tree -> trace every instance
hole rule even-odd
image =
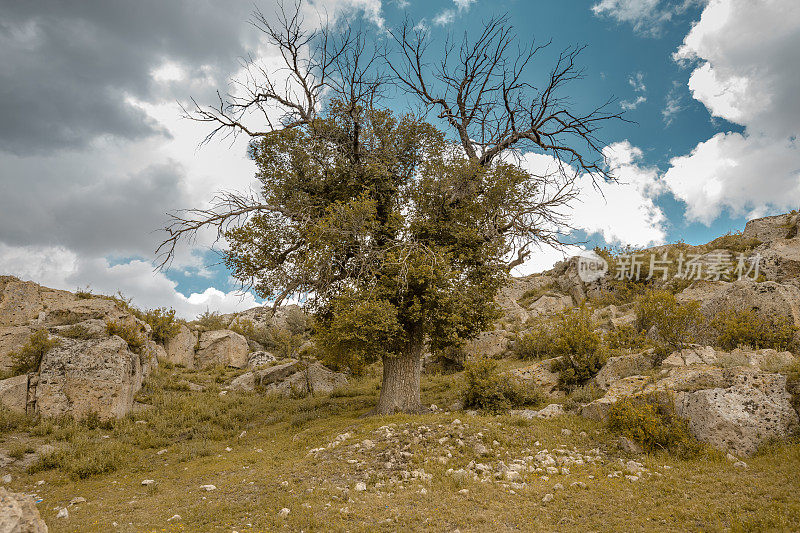
[[[513,34],[505,19],[489,20],[476,42],[464,39],[456,55],[448,42],[439,69],[427,71],[428,34],[407,24],[392,34],[392,47],[379,48],[358,28],[308,30],[297,7],[281,11],[275,24],[258,11],[252,21],[285,59],[283,74],[249,63],[237,96],[220,97],[216,107],[193,106],[186,115],[214,126],[207,139],[219,134],[248,135],[261,190],[251,193],[219,192],[210,207],[174,212],[168,238],[159,249],[167,266],[178,241],[210,226],[226,241],[225,261],[238,281],[279,305],[290,294],[308,294],[316,319],[317,342],[329,356],[357,371],[363,364],[382,359],[384,376],[376,413],[420,412],[420,376],[423,351],[458,346],[489,326],[497,314],[492,300],[511,269],[525,260],[532,242],[558,244],[558,232],[567,224],[563,208],[576,194],[574,183],[578,171],[609,179],[602,161],[601,144],[593,137],[599,122],[615,117],[599,109],[585,115],[572,113],[558,94],[561,85],[579,76],[573,64],[579,49],[561,55],[544,90],[537,91],[523,79],[526,68],[542,47],[533,47],[510,57]],[[427,110],[436,109],[442,126],[455,132],[454,139],[425,120],[427,113],[396,113],[388,108],[386,90],[399,84]],[[552,157],[552,171],[538,175],[524,170],[514,157],[533,148]],[[254,112],[264,120],[266,129],[252,126]]]

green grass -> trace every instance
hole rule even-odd
[[[769,446],[748,461],[749,469],[738,469],[719,455],[683,460],[660,452],[636,458],[654,474],[635,483],[608,475],[621,469],[618,459],[630,459],[616,448],[616,437],[599,424],[573,416],[550,420],[527,420],[509,416],[471,416],[465,413],[434,413],[416,416],[364,417],[377,401],[378,376],[368,376],[331,395],[292,400],[241,393],[220,394],[218,379],[229,380],[235,371],[193,372],[177,369],[156,373],[138,398],[152,408],[111,424],[95,420],[78,423],[64,420],[15,422],[0,415],[0,449],[30,449],[49,442],[57,449],[26,472],[21,463],[10,466],[13,490],[36,493],[43,501],[38,507],[53,532],[160,531],[489,531],[727,531],[796,530],[800,520],[800,477],[800,443]],[[347,431],[352,435],[347,444],[374,437],[376,429],[391,423],[399,428],[426,425],[439,435],[449,432],[452,440],[481,438],[493,451],[483,462],[511,461],[531,453],[532,448],[601,449],[603,462],[545,479],[526,473],[526,488],[512,491],[501,484],[448,477],[447,469],[464,467],[475,458],[470,447],[456,448],[446,465],[434,460],[441,447],[435,439],[416,442],[402,436],[379,444],[371,453],[357,455],[344,445],[310,456],[309,449],[325,446]],[[372,469],[389,445],[412,452],[411,466],[432,474],[430,482],[412,481],[376,488],[381,468]],[[423,402],[445,406],[459,396],[461,375],[423,377]],[[354,491],[359,466],[346,462],[351,456],[367,463],[367,492]],[[55,519],[56,509],[78,495],[88,502],[69,508],[70,519]],[[206,386],[203,392],[190,392],[166,384],[185,380]],[[285,520],[276,515],[283,506],[292,510]],[[464,423],[463,428],[450,429],[456,417]],[[141,486],[143,479],[155,479],[155,487]],[[218,489],[208,493],[199,487],[211,483]],[[554,493],[554,501],[541,503],[545,493]],[[575,480],[587,484],[585,489],[569,486]],[[178,522],[167,522],[175,513],[183,518]],[[553,491],[556,481],[565,485],[563,490]]]

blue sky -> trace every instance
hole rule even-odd
[[[153,272],[154,252],[167,211],[201,205],[219,188],[243,189],[252,183],[254,167],[246,158],[244,140],[198,145],[207,132],[205,126],[181,119],[177,102],[193,96],[202,102],[213,102],[214,91],[240,75],[237,59],[250,54],[273,66],[275,57],[247,22],[254,5],[248,0],[209,4],[196,0],[108,3],[97,0],[75,5],[45,0],[24,3],[0,0],[0,59],[6,67],[0,74],[0,116],[5,117],[0,132],[0,273],[10,273],[54,287],[73,290],[88,285],[98,292],[125,292],[143,307],[170,306],[189,317],[208,308],[229,311],[256,304],[254,295],[240,295],[206,234],[181,249],[170,271]],[[587,45],[579,60],[585,77],[568,88],[574,106],[584,110],[615,96],[611,111],[625,109],[628,122],[607,123],[601,134],[621,183],[603,186],[601,196],[590,187],[573,207],[574,239],[601,246],[646,246],[680,239],[697,244],[743,227],[747,219],[800,207],[800,102],[800,3],[795,0],[593,0],[589,1],[385,0],[315,0],[304,5],[310,21],[321,11],[334,20],[359,20],[378,40],[407,17],[426,26],[436,38],[477,32],[486,18],[507,14],[521,40],[553,41],[530,72],[533,83],[552,66],[553,54],[570,45]],[[553,250],[541,250],[523,271],[546,268],[561,256]],[[275,9],[272,1],[257,3],[266,14]],[[525,164],[541,163],[530,153]]]

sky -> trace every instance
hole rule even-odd
[[[171,307],[188,319],[208,309],[229,312],[260,304],[255,294],[242,293],[221,262],[220,248],[207,233],[182,246],[169,271],[154,270],[155,254],[169,211],[205,205],[218,190],[243,190],[252,185],[255,167],[246,156],[246,140],[217,140],[200,146],[209,126],[182,118],[179,102],[213,103],[217,89],[226,92],[241,73],[241,58],[250,57],[275,65],[275,54],[248,21],[255,5],[270,17],[277,5],[275,1],[136,0],[120,1],[0,0],[0,271],[66,291],[88,287],[96,293],[123,293],[142,308]],[[730,231],[740,231],[748,219],[800,208],[800,3],[796,0],[494,0],[316,0],[304,2],[307,24],[316,24],[321,14],[333,22],[353,21],[364,25],[379,40],[406,18],[429,29],[434,36],[474,34],[489,17],[507,14],[522,42],[553,42],[531,70],[532,82],[551,67],[552,54],[570,45],[587,45],[578,61],[585,75],[568,89],[573,106],[588,110],[614,97],[610,110],[625,111],[626,122],[607,123],[600,135],[618,181],[593,188],[589,176],[581,176],[582,193],[569,211],[575,231],[564,238],[587,246],[642,247],[680,240],[701,244]],[[541,271],[564,257],[561,251],[541,248],[517,273]],[[538,154],[524,154],[523,163],[534,168],[541,162]]]

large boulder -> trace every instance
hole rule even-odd
[[[200,333],[198,348],[195,355],[195,365],[199,368],[206,368],[217,365],[245,368],[248,362],[249,347],[246,339],[241,335],[229,330],[216,330]]]
[[[230,390],[247,391],[252,391],[258,388],[268,393],[277,393],[285,396],[298,395],[304,396],[310,392],[317,393],[329,393],[336,388],[346,385],[347,380],[344,374],[331,371],[318,362],[314,362],[309,364],[293,360],[286,363],[247,372],[234,379],[229,386]]]
[[[773,439],[786,438],[798,426],[798,415],[790,404],[791,397],[786,388],[786,377],[780,374],[771,374],[751,370],[742,372],[735,376],[733,385],[726,388],[716,388],[678,393],[675,402],[677,414],[689,420],[689,429],[699,440],[741,456],[752,455],[761,444]]]
[[[29,379],[27,374],[16,376],[2,380],[0,380],[0,406],[15,412],[22,413],[26,413],[28,394],[28,387]]]
[[[510,376],[519,380],[524,383],[529,383],[541,388],[543,392],[552,396],[564,396],[563,391],[558,390],[559,374],[554,371],[554,364],[562,358],[558,357],[541,361],[531,365],[513,370],[509,372]]]
[[[605,396],[580,407],[580,415],[586,418],[603,422],[607,420],[608,414],[615,403],[622,399],[642,394],[646,387],[654,380],[648,376],[636,375],[623,378],[611,384]]]
[[[39,285],[32,282],[21,281],[15,278],[3,276],[3,281],[0,287],[0,327],[27,325],[32,320],[38,317],[43,308]]]
[[[760,271],[767,279],[783,282],[794,279],[800,278],[800,238],[795,237],[791,239],[778,240],[762,246],[755,251],[762,256],[759,263]]]
[[[47,418],[65,415],[81,418],[93,413],[104,419],[124,416],[131,410],[134,396],[141,386],[143,377],[140,356],[130,351],[125,341],[119,337],[113,336],[108,338],[83,340],[62,339],[61,344],[46,353],[40,366],[39,381],[35,391],[36,410]]]
[[[509,333],[504,330],[493,330],[480,333],[476,338],[466,343],[464,347],[464,350],[468,357],[485,357],[494,358],[502,356],[507,351],[509,343]]]
[[[186,368],[193,369],[195,364],[195,352],[198,342],[198,333],[189,329],[186,325],[181,324],[178,329],[177,333],[165,341],[166,360],[172,364],[184,366]]]
[[[48,528],[35,505],[33,498],[24,494],[11,492],[0,486],[0,531],[4,533],[48,533]]]
[[[650,353],[635,354],[625,355],[609,358],[605,364],[594,378],[595,384],[601,389],[606,390],[615,382],[623,378],[644,373],[653,367],[653,359]]]
[[[731,309],[746,311],[751,311],[766,319],[788,318],[796,325],[800,326],[800,289],[794,286],[770,281],[758,283],[750,280],[742,280],[729,283],[722,282],[714,283],[696,283],[679,294],[678,299],[682,301],[691,300],[700,300],[700,311],[707,318],[713,318],[717,313]]]

